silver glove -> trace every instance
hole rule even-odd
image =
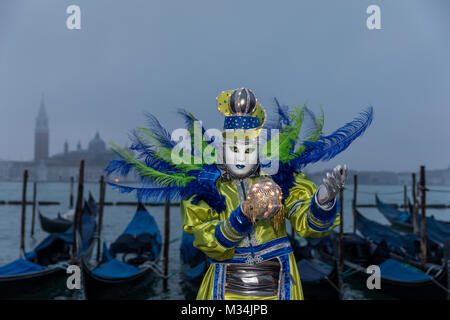
[[[332,206],[334,200],[337,195],[343,188],[348,175],[348,170],[346,165],[343,166],[339,165],[332,170],[332,175],[328,171],[326,174],[326,178],[323,179],[323,184],[320,185],[317,192],[317,199],[318,203],[321,207],[328,208]]]

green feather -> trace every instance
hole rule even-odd
[[[175,172],[168,172],[164,173],[149,167],[147,167],[126,151],[115,144],[111,142],[112,149],[126,162],[133,165],[134,171],[142,177],[146,178],[156,184],[160,186],[173,186],[184,187],[190,181],[194,180],[196,178],[187,176],[183,173]]]
[[[136,132],[143,141],[153,147],[155,153],[155,157],[159,159],[167,162],[174,165],[176,164],[173,162],[172,153],[172,149],[161,145],[155,137],[155,136],[149,129],[142,127],[138,127]],[[188,163],[183,163],[177,164],[177,168],[187,173],[192,170],[202,170],[202,164],[194,164],[195,156],[189,155]],[[183,151],[181,151],[179,156],[182,158],[183,154]]]
[[[205,140],[203,134],[202,137],[202,147],[201,154],[204,155],[207,153],[208,155],[212,154],[211,157],[212,157],[211,162],[213,163],[217,163],[217,152],[215,152],[214,148]],[[191,148],[193,149],[195,148],[194,141],[194,126],[190,124],[187,128],[190,134],[191,138]],[[199,120],[191,113],[185,110],[184,109],[184,114],[192,120],[191,122],[194,123]],[[195,162],[193,161],[197,161],[202,162],[200,161],[202,160],[195,156],[192,156],[192,160],[194,164]]]
[[[316,128],[312,131],[310,135],[304,139],[305,141],[312,142],[316,141],[320,136],[321,135],[324,124],[324,113],[322,107],[321,109],[321,113],[320,117],[316,118],[315,121]],[[300,155],[304,151],[306,147],[302,144],[300,144],[298,148],[295,151],[295,155]]]
[[[304,106],[300,107],[294,106],[293,108],[294,112],[289,115],[292,119],[292,124],[284,127],[281,131],[282,131],[279,138],[279,158],[281,162],[285,162],[289,161],[292,157],[291,152],[297,141],[298,136],[303,122],[304,116]]]
[[[294,106],[293,108],[293,112],[289,114],[292,120],[291,125],[287,125],[281,128],[278,138],[278,151],[279,161],[286,162],[290,160],[294,157],[291,152],[295,145],[297,141],[300,130],[303,122],[304,116],[304,106],[300,107]],[[271,154],[272,140],[267,141],[266,144],[261,147],[261,154],[262,158],[269,160],[275,157],[276,154]]]

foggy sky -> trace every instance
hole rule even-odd
[[[322,106],[325,114],[324,133],[329,133],[354,118],[364,107],[374,105],[374,122],[363,137],[359,138],[348,150],[328,163],[315,165],[310,168],[314,171],[340,163],[347,163],[351,169],[411,171],[424,164],[430,169],[447,168],[450,164],[450,40],[450,1],[379,1],[316,1],[204,0],[176,1],[44,0],[34,1],[0,0],[0,159],[29,160],[33,159],[34,127],[41,96],[44,92],[50,130],[50,155],[63,152],[64,140],[68,140],[71,151],[79,140],[84,148],[98,129],[105,142],[113,141],[124,146],[130,129],[145,125],[144,111],[153,112],[170,130],[182,126],[183,122],[176,114],[177,108],[186,108],[203,120],[204,126],[223,129],[223,117],[217,110],[215,98],[220,91],[246,86],[253,90],[264,107],[270,112],[275,96],[282,104],[301,105],[307,99],[311,109],[318,112]],[[71,3],[81,6],[81,30],[67,30],[66,25],[66,9]],[[381,30],[366,29],[366,9],[371,3],[381,6]]]

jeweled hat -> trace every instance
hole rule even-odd
[[[252,139],[259,135],[265,120],[265,112],[252,91],[245,88],[240,89],[224,91],[216,97],[219,111],[225,116],[223,136],[227,139],[243,139],[247,138]]]

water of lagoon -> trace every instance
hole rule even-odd
[[[171,206],[171,219],[170,236],[173,241],[170,245],[170,253],[169,272],[176,274],[168,280],[168,290],[163,290],[162,280],[157,280],[138,296],[133,296],[129,298],[144,299],[195,299],[195,289],[186,285],[180,272],[181,268],[179,253],[181,234],[181,224],[179,206]],[[21,206],[17,205],[0,205],[0,266],[19,258]],[[65,213],[69,205],[70,184],[66,183],[38,183],[37,188],[37,200],[42,201],[59,201],[60,205],[41,206],[40,209],[43,214],[49,217],[56,217],[58,212]],[[109,244],[122,232],[135,213],[136,206],[114,206],[105,206],[102,234],[102,238]],[[390,203],[403,204],[403,186],[398,185],[380,186],[359,185],[358,204],[375,204],[374,193],[379,191],[381,200]],[[31,208],[30,204],[27,208],[26,233],[26,251],[30,251],[42,240],[46,237],[46,233],[41,230],[37,217],[34,238],[30,238],[31,220]],[[18,182],[2,182],[0,186],[0,201],[21,200],[22,184]],[[349,186],[344,193],[344,232],[350,232],[353,228],[353,221],[351,209],[352,193],[352,185]],[[347,283],[344,286],[344,299],[389,299],[381,293],[365,297],[364,293]],[[114,203],[120,201],[135,201],[133,194],[122,194],[115,190],[107,188],[105,201]],[[450,204],[450,194],[429,192],[427,196],[427,203],[434,204]],[[155,207],[147,206],[148,211],[154,216],[159,228],[163,233],[164,227],[164,207]],[[375,221],[385,224],[390,224],[375,208],[361,208],[361,212],[367,217]],[[51,297],[55,299],[79,299],[83,296],[66,289],[60,289]],[[427,209],[427,215],[433,215],[437,218],[446,221],[450,221],[450,209]],[[94,183],[87,183],[84,188],[86,196],[90,190],[97,201],[99,198],[99,185]],[[32,201],[32,184],[28,185],[27,200]],[[447,187],[439,187],[433,186],[433,189],[450,189]],[[44,295],[36,298],[48,298]]]

